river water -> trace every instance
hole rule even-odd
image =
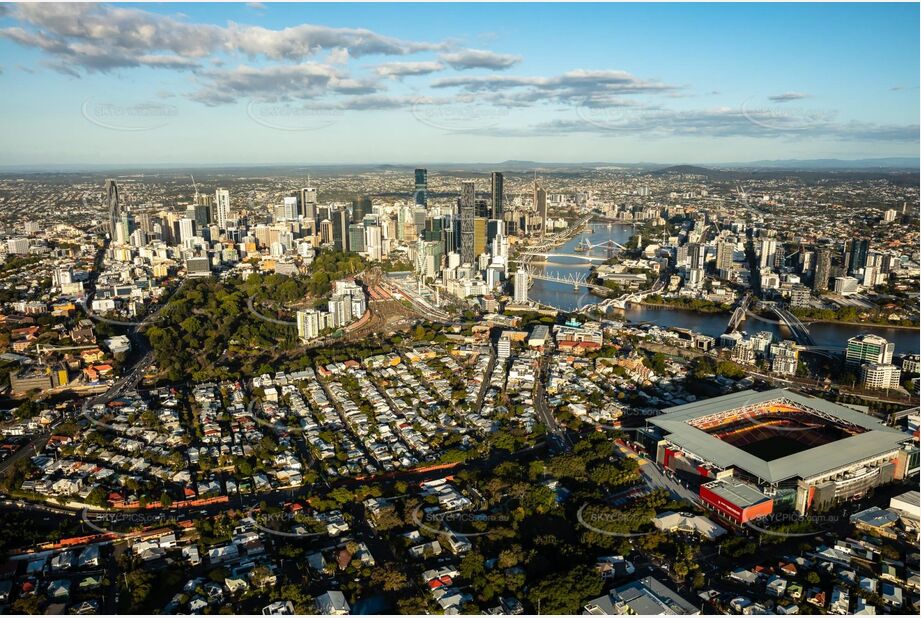
[[[586,252],[575,251],[584,238],[593,244],[601,244],[609,240],[623,244],[634,234],[633,225],[594,223],[587,227],[586,231],[552,251],[577,257],[550,257],[544,263],[531,262],[531,271],[561,276],[587,274],[592,264],[581,258],[582,254],[607,258],[607,248],[599,247]],[[730,314],[705,314],[675,309],[632,305],[622,313],[628,322],[651,322],[663,327],[680,327],[718,338],[725,330]],[[843,348],[848,338],[864,333],[874,333],[894,343],[896,354],[919,353],[919,330],[825,323],[815,323],[807,326],[817,345]],[[529,291],[530,299],[569,312],[600,299],[583,287],[577,292],[571,284],[535,280]],[[749,317],[740,325],[740,329],[751,334],[760,331],[770,331],[779,339],[790,338],[791,334],[784,325]]]

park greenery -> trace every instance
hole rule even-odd
[[[739,379],[743,378],[747,375],[744,369],[733,361],[727,360],[718,360],[708,356],[699,356],[692,361],[689,374],[692,379],[699,380],[716,376],[734,379]]]
[[[663,305],[680,309],[702,313],[722,313],[731,311],[731,305],[719,303],[697,298],[673,297],[664,297],[658,294],[653,294],[646,297],[644,303],[652,305]]]
[[[790,312],[801,320],[808,321],[851,322],[858,322],[872,324],[880,324],[902,326],[918,326],[917,322],[910,319],[894,320],[889,320],[887,310],[877,308],[872,310],[862,310],[854,306],[843,306],[835,309],[829,308],[799,307],[791,307]]]
[[[241,374],[249,374],[274,351],[288,349],[296,344],[296,333],[294,329],[255,318],[247,309],[247,289],[240,279],[231,279],[226,281],[203,279],[190,282],[178,291],[161,313],[162,319],[147,329],[146,334],[156,355],[157,362],[165,378],[171,382],[186,378],[199,382],[217,379],[226,379]]]
[[[333,281],[356,273],[363,268],[365,262],[357,254],[327,251],[316,256],[306,276],[293,276],[252,274],[245,280],[239,278],[191,280],[176,292],[161,313],[162,319],[148,328],[146,334],[155,353],[163,377],[171,382],[190,377],[195,382],[226,379],[259,372],[299,345],[295,327],[258,319],[248,309],[248,302],[266,301],[277,306],[284,306],[306,298],[321,302],[330,291]],[[260,305],[259,312],[270,311]]]

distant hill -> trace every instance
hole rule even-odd
[[[839,180],[873,180],[884,179],[897,185],[916,185],[920,176],[917,169],[884,167],[874,168],[815,168],[809,169],[792,167],[788,168],[780,167],[742,167],[732,168],[728,166],[717,169],[690,165],[675,165],[647,172],[643,176],[694,175],[701,176],[713,181],[774,180],[788,178],[796,178],[808,183],[820,181],[832,178]]]
[[[763,168],[809,170],[817,169],[826,170],[866,170],[870,169],[879,170],[883,169],[918,170],[921,166],[921,159],[914,157],[888,157],[881,158],[846,160],[840,159],[815,159],[763,160],[746,163],[726,164],[727,167],[744,168]]]
[[[344,163],[338,164],[282,163],[249,165],[240,163],[214,164],[146,164],[142,163],[100,164],[0,165],[0,174],[6,176],[18,173],[94,173],[111,172],[134,173],[169,173],[186,174],[191,170],[200,170],[207,173],[238,175],[303,175],[310,173],[347,174],[368,171],[396,172],[411,171],[415,167],[424,167],[433,172],[445,174],[482,173],[500,171],[512,174],[524,174],[536,172],[544,174],[563,174],[584,173],[596,170],[621,170],[628,172],[663,174],[697,174],[715,178],[734,179],[733,172],[744,172],[744,177],[751,177],[752,172],[849,172],[882,173],[888,171],[917,173],[921,167],[921,160],[916,157],[888,157],[884,158],[847,160],[839,159],[790,159],[702,164],[687,164],[663,162],[635,162],[631,163],[603,161],[561,162],[513,160],[491,163],[453,163],[421,161],[415,164],[385,163]]]
[[[674,165],[650,172],[651,175],[660,175],[681,174],[694,175],[711,176],[720,172],[720,171],[704,167],[691,165]]]

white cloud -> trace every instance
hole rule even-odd
[[[382,77],[391,77],[398,78],[407,76],[425,75],[444,70],[445,66],[442,63],[434,61],[422,61],[418,62],[394,62],[381,64],[375,67],[375,72]]]
[[[461,51],[440,54],[439,58],[453,68],[459,70],[465,70],[479,68],[498,70],[506,69],[522,61],[522,56],[498,53],[484,50],[472,49],[459,50]]]
[[[436,80],[431,85],[435,88],[455,88],[472,93],[486,93],[498,102],[505,101],[520,105],[529,103],[552,102],[593,106],[622,106],[626,104],[622,96],[638,94],[662,94],[674,91],[677,87],[655,81],[640,79],[625,71],[614,70],[600,71],[590,71],[578,69],[557,76],[543,77],[495,75],[464,77],[449,77]]]
[[[0,35],[22,45],[41,49],[53,58],[53,62],[72,71],[108,71],[116,68],[146,66],[177,68],[196,68],[199,60],[217,53],[236,53],[277,61],[300,62],[328,50],[334,62],[342,62],[349,57],[372,55],[404,55],[427,51],[443,51],[447,44],[405,40],[358,28],[332,28],[308,23],[278,30],[232,23],[225,27],[209,24],[193,24],[173,17],[132,8],[113,7],[108,5],[43,3],[39,4],[17,4],[10,11],[12,16],[29,29],[18,26],[0,30]],[[182,57],[183,62],[165,62],[169,56]]]
[[[283,65],[271,67],[256,67],[241,65],[233,69],[204,71],[201,76],[207,83],[193,95],[194,99],[209,105],[234,102],[241,98],[256,98],[262,100],[310,99],[323,96],[331,89],[343,87],[347,90],[355,85],[333,68],[327,65],[312,62],[295,65]]]
[[[769,96],[768,99],[773,102],[778,103],[784,103],[799,100],[810,98],[812,96],[806,93],[794,92],[788,92]]]

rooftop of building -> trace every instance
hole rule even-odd
[[[741,508],[745,508],[759,504],[770,499],[756,488],[749,484],[728,479],[714,481],[705,485],[707,489],[736,506]]]

